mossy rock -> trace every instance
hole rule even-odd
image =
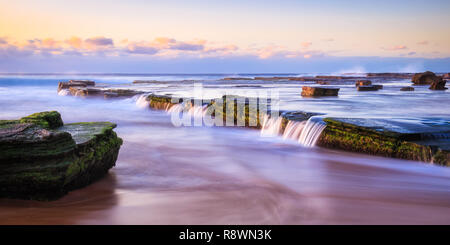
[[[44,128],[50,128],[50,129],[59,127],[63,125],[63,122],[60,113],[56,111],[47,111],[45,112],[41,112],[32,114],[26,117],[21,118],[20,121],[22,123],[29,123],[36,124]]]
[[[440,132],[447,133],[450,125],[445,124],[433,127],[429,126],[421,126],[409,124],[403,122],[399,123],[394,120],[380,119],[356,119],[334,118],[325,118],[324,120],[327,124],[318,141],[319,146],[374,155],[397,158],[427,162],[432,162],[439,165],[449,165],[449,156],[447,148],[442,148],[442,144],[435,145],[438,141],[423,141],[422,139],[428,134]]]
[[[77,123],[63,125],[56,128],[44,128],[41,120],[32,120],[33,123],[24,123],[20,120],[0,121],[0,197],[46,200],[59,198],[71,190],[85,186],[105,175],[110,168],[114,166],[117,158],[122,141],[113,130],[117,125],[107,122]],[[39,112],[25,118],[36,118]]]

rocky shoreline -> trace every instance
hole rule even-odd
[[[322,119],[326,126],[317,141],[317,146],[381,156],[421,161],[450,167],[450,144],[448,138],[440,139],[435,139],[436,135],[450,135],[450,127],[448,123],[440,124],[434,124],[429,122],[419,123],[407,123],[393,118],[375,119],[353,118],[326,118]],[[238,96],[228,95],[221,98],[221,104],[214,101],[202,101],[195,103],[195,98],[173,98],[169,95],[148,94],[143,97],[149,108],[160,110],[168,110],[175,105],[183,103],[183,107],[192,108],[196,105],[201,105],[207,113],[225,124],[227,117],[233,118],[235,125],[252,128],[261,128],[264,123],[264,119],[270,111],[270,103],[261,102],[258,98],[247,98]],[[345,76],[288,77],[225,78],[222,80],[259,80],[282,81],[314,81],[320,84],[355,84],[355,89],[359,91],[376,91],[384,87],[375,83],[383,79],[410,79],[414,85],[429,85],[432,90],[446,90],[445,84],[448,74],[440,76],[430,72],[416,74],[378,73],[370,73],[365,76]],[[293,111],[282,111],[279,116],[283,119],[278,133],[282,134],[289,123],[304,122],[318,114],[313,112]],[[318,87],[304,86],[301,96],[337,96],[339,88]],[[68,87],[76,92],[70,94],[80,96],[87,96],[91,94],[82,92],[89,88],[96,90],[96,86],[88,85],[76,86],[77,82],[71,82],[75,86],[62,82],[58,87],[58,92]],[[107,88],[99,88],[101,92],[95,95],[102,94],[106,99],[112,90]],[[243,110],[239,113],[236,107],[236,100],[245,101]],[[123,96],[130,97],[144,92],[137,90],[125,92]],[[399,89],[403,91],[415,91],[412,86]],[[134,84],[151,83],[156,81],[139,81]],[[253,103],[248,103],[252,100],[257,100],[255,109]],[[227,111],[234,111],[233,115],[226,115]],[[268,109],[261,113],[261,106]],[[113,93],[121,94],[120,88]],[[253,110],[257,113],[249,113]]]
[[[113,130],[117,125],[107,122],[96,122],[64,124],[59,113],[55,111],[38,113],[16,120],[0,120],[0,197],[40,200],[51,200],[59,198],[72,190],[86,186],[105,175],[115,164],[122,141]]]

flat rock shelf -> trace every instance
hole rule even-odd
[[[0,120],[0,197],[42,200],[53,200],[61,197],[71,190],[83,187],[104,176],[115,164],[122,141],[113,130],[117,126],[113,123],[107,122],[94,122],[63,124],[60,114],[57,111],[36,113],[18,120]]]

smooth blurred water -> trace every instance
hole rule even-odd
[[[116,131],[124,140],[116,166],[107,177],[84,189],[73,191],[58,201],[42,202],[0,199],[0,223],[7,224],[99,224],[316,224],[368,224],[390,223],[413,224],[450,224],[450,169],[423,163],[363,155],[318,148],[305,148],[287,137],[262,137],[258,130],[229,127],[174,127],[167,112],[138,108],[135,98],[108,100],[57,95],[57,81],[71,79],[90,79],[120,87],[136,79],[169,81],[169,84],[141,85],[142,90],[160,93],[182,94],[189,95],[193,83],[182,83],[178,81],[193,79],[203,83],[206,94],[212,96],[224,93],[245,94],[247,90],[279,90],[282,109],[327,113],[331,115],[359,117],[395,117],[412,119],[433,118],[445,121],[450,117],[449,91],[430,91],[425,87],[416,88],[415,92],[400,92],[398,87],[411,84],[405,79],[384,84],[384,89],[377,92],[357,92],[353,85],[342,85],[339,98],[301,98],[301,82],[217,81],[229,75],[130,76],[55,76],[0,77],[0,119],[14,119],[39,111],[58,110],[66,123],[82,121],[110,121],[118,124]],[[259,87],[236,87],[236,85],[259,85]]]

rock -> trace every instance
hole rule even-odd
[[[328,81],[316,81],[317,84],[324,85],[328,85],[331,83]]]
[[[303,86],[301,95],[305,97],[316,96],[338,96],[338,94],[339,88],[331,88],[315,87]]]
[[[446,83],[446,81],[442,79],[441,80],[432,82],[430,87],[429,88],[429,89],[434,90],[446,90],[447,88],[445,87]]]
[[[368,86],[372,85],[372,82],[369,80],[359,80],[357,81],[356,81],[355,85],[356,87],[363,86]]]
[[[253,78],[243,77],[226,77],[221,79],[222,80],[232,80],[230,81],[239,80],[253,80]]]
[[[408,86],[406,87],[404,87],[400,88],[400,91],[414,91],[415,90],[414,87]]]
[[[63,126],[63,122],[59,113],[55,111],[47,111],[49,112],[45,112],[35,113],[30,115],[22,118],[18,121],[21,123],[29,123],[38,125],[44,128],[48,128],[52,129]]]
[[[377,84],[376,84],[372,85],[372,86],[378,89],[379,91],[379,89],[383,89],[383,85]]]
[[[104,92],[114,93],[117,94],[117,97],[132,97],[136,95],[144,93],[145,92],[139,91],[138,91],[131,89],[106,89],[108,90],[104,90]]]
[[[59,112],[48,112],[36,113],[18,120],[0,120],[0,197],[42,200],[51,200],[56,199],[64,195],[69,191],[85,186],[102,177],[115,164],[122,141],[112,129],[117,125],[107,122],[75,123],[63,125]]]
[[[132,82],[134,83],[132,84],[166,84],[169,82],[165,81],[149,80],[136,80]]]
[[[434,136],[436,134],[441,136],[450,134],[450,125],[439,122],[432,123],[431,121],[423,122],[419,122],[390,119],[386,119],[346,118],[325,118],[324,120],[327,124],[317,143],[319,146],[375,155],[434,163],[440,165],[450,166],[450,144],[448,144],[448,139],[440,140],[436,140]]]
[[[80,87],[95,86],[95,82],[94,81],[84,80],[71,80],[67,82],[59,82],[58,85],[58,92],[62,90],[63,89],[69,89],[72,87]]]
[[[413,75],[409,73],[367,73],[367,77],[387,78],[403,79],[407,79],[412,77]]]
[[[412,81],[415,85],[422,85],[431,84],[434,82],[438,82],[442,80],[442,78],[437,76],[432,72],[428,71],[427,71],[423,73],[417,73],[413,76]]]
[[[70,94],[74,96],[79,96],[83,97],[90,96],[98,96],[103,95],[103,91],[101,89],[95,88],[90,88],[74,87],[70,87],[69,90]]]
[[[371,85],[369,86],[359,86],[357,87],[357,91],[376,91],[380,89],[380,87],[378,86]]]
[[[104,92],[103,95],[104,93],[104,97],[105,99],[112,98],[116,98],[120,96],[116,93],[112,92]]]

